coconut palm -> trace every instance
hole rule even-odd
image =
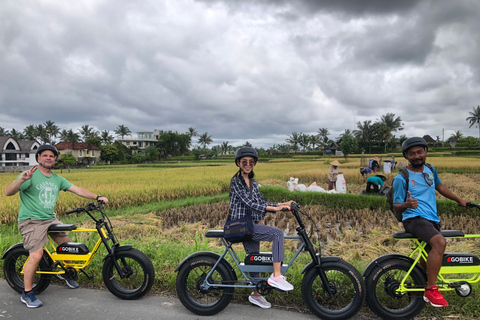
[[[362,123],[357,121],[357,126],[358,130],[354,130],[354,134],[358,141],[364,145],[368,145],[369,151],[370,154],[371,152],[371,144],[375,137],[375,134],[374,127],[371,120],[366,120]]]
[[[54,138],[60,133],[60,129],[53,121],[49,120],[44,123],[44,125],[45,129],[48,136],[48,142],[51,143],[52,143]]]
[[[124,136],[131,135],[132,132],[131,132],[129,128],[123,125],[118,125],[116,129],[114,131],[115,134],[117,134],[117,136],[121,136],[122,139],[124,139]]]
[[[198,139],[198,143],[202,145],[203,145],[204,153],[206,150],[206,146],[213,142],[212,138],[211,140],[211,134],[209,137],[208,132],[203,133],[205,134],[200,135],[200,138]]]
[[[299,143],[301,147],[302,147],[304,152],[309,150],[308,149],[310,144],[310,136],[302,133],[300,136],[300,140]]]
[[[0,127],[0,136],[8,136],[9,134],[9,130],[6,129],[2,127]]]
[[[36,138],[35,127],[34,125],[29,125],[23,129],[23,134],[26,140],[34,140]]]
[[[317,146],[322,146],[322,139],[320,135],[312,135],[308,138],[310,138],[310,143],[312,146],[312,150],[315,150]]]
[[[84,125],[78,130],[83,139],[83,141],[86,141],[90,139],[97,138],[99,137],[99,132],[94,130],[96,129],[88,125]]]
[[[114,138],[115,137],[111,136],[109,131],[107,130],[103,130],[100,134],[100,140],[102,143],[103,144],[109,144],[113,142]]]
[[[472,112],[469,112],[470,116],[465,119],[470,123],[469,129],[470,128],[475,124],[477,124],[479,129],[479,140],[480,138],[480,106],[475,107],[477,108],[474,107]]]
[[[40,124],[34,127],[35,134],[35,137],[37,137],[45,143],[48,143],[49,141],[49,135],[44,125],[42,124]]]
[[[190,138],[194,137],[195,136],[199,136],[198,131],[197,133],[196,128],[190,127],[189,126],[187,134],[191,137]]]
[[[23,133],[19,131],[17,131],[14,127],[10,132],[10,134],[9,135],[14,138],[18,140],[20,140],[24,139]],[[0,135],[1,137],[1,133]]]
[[[460,130],[456,130],[458,131],[454,131],[456,132],[452,134],[448,140],[449,141],[458,141],[465,136],[463,134]]]
[[[285,141],[291,145],[292,145],[292,149],[296,152],[298,150],[298,146],[300,143],[300,141],[302,133],[292,132],[292,133]]]
[[[228,154],[231,146],[228,143],[228,141],[226,141],[221,144],[220,149],[222,154]]]
[[[328,129],[326,128],[319,128],[318,133],[321,138],[321,143],[322,147],[324,147],[328,144],[329,140],[328,135],[330,135],[330,133]]]
[[[395,117],[395,114],[391,113],[387,113],[386,115],[383,115],[378,123],[379,125],[379,132],[378,130],[380,140],[384,141],[385,145],[385,152],[386,152],[388,142],[390,141],[392,136],[392,132],[394,132],[399,131],[404,129],[402,121],[400,117]]]

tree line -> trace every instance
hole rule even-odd
[[[213,142],[212,136],[207,133],[199,134],[195,128],[191,127],[184,133],[161,130],[156,145],[142,149],[137,146],[127,147],[114,138],[108,130],[98,131],[89,125],[83,125],[76,133],[71,129],[62,131],[53,121],[49,120],[44,123],[36,125],[29,125],[21,131],[15,129],[7,130],[0,126],[0,136],[10,136],[20,140],[36,140],[45,144],[55,144],[59,142],[68,142],[72,143],[85,142],[92,143],[102,149],[102,160],[109,162],[121,162],[136,163],[156,160],[173,156],[192,154],[197,157],[203,154],[208,157],[233,153],[242,146],[253,146],[247,141],[241,146],[233,146],[227,141],[208,149]],[[315,135],[293,132],[289,135],[283,144],[275,144],[268,148],[256,148],[261,155],[286,155],[292,152],[322,151],[334,142],[338,144],[345,156],[355,152],[364,152],[372,153],[372,147],[375,147],[378,153],[378,146],[383,146],[383,153],[392,150],[408,138],[402,134],[398,139],[393,133],[404,130],[404,125],[401,118],[392,113],[387,113],[375,121],[367,120],[356,123],[357,129],[352,131],[348,129],[334,140],[329,138],[330,133],[328,128],[319,128]],[[478,125],[480,138],[480,106],[476,106],[466,119],[471,126]],[[447,142],[466,140],[468,144],[478,144],[478,139],[471,137],[466,137],[458,130],[448,138]],[[113,132],[122,139],[132,134],[131,130],[123,124],[118,126]],[[192,146],[193,138],[197,138],[197,146]],[[441,143],[441,138],[436,135],[436,141]]]

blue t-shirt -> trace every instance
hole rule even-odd
[[[403,220],[419,216],[431,221],[440,222],[440,220],[437,215],[437,210],[435,194],[435,186],[441,184],[441,182],[434,167],[432,172],[425,164],[423,173],[414,172],[407,169],[409,176],[409,182],[408,190],[411,193],[411,197],[418,200],[418,209],[406,209],[403,213]],[[406,182],[402,175],[398,174],[393,180],[394,196],[393,203],[401,203],[405,202],[406,196]]]

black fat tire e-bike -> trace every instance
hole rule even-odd
[[[252,290],[256,290],[267,296],[273,288],[269,285],[266,278],[254,278],[249,273],[273,273],[272,253],[249,254],[242,263],[230,243],[223,238],[224,230],[210,230],[204,235],[208,238],[216,238],[221,240],[225,248],[221,255],[211,252],[196,252],[184,259],[177,268],[176,288],[179,299],[186,308],[198,315],[213,315],[218,313],[228,306],[236,288],[248,288]],[[290,208],[299,225],[296,229],[298,236],[285,236],[285,239],[295,239],[301,241],[301,245],[287,265],[283,264],[280,269],[284,275],[303,249],[310,254],[312,261],[300,272],[304,274],[301,287],[302,297],[309,309],[317,316],[324,319],[347,319],[355,315],[360,309],[364,300],[365,286],[360,273],[355,267],[338,257],[323,257],[317,254],[311,241],[305,229],[300,213],[312,218],[299,210],[301,209],[294,202]],[[234,268],[225,258],[228,252],[244,280],[239,280]]]

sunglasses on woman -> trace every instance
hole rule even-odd
[[[255,161],[253,160],[241,160],[240,162],[242,166],[246,166],[248,165],[253,166],[255,165]]]

